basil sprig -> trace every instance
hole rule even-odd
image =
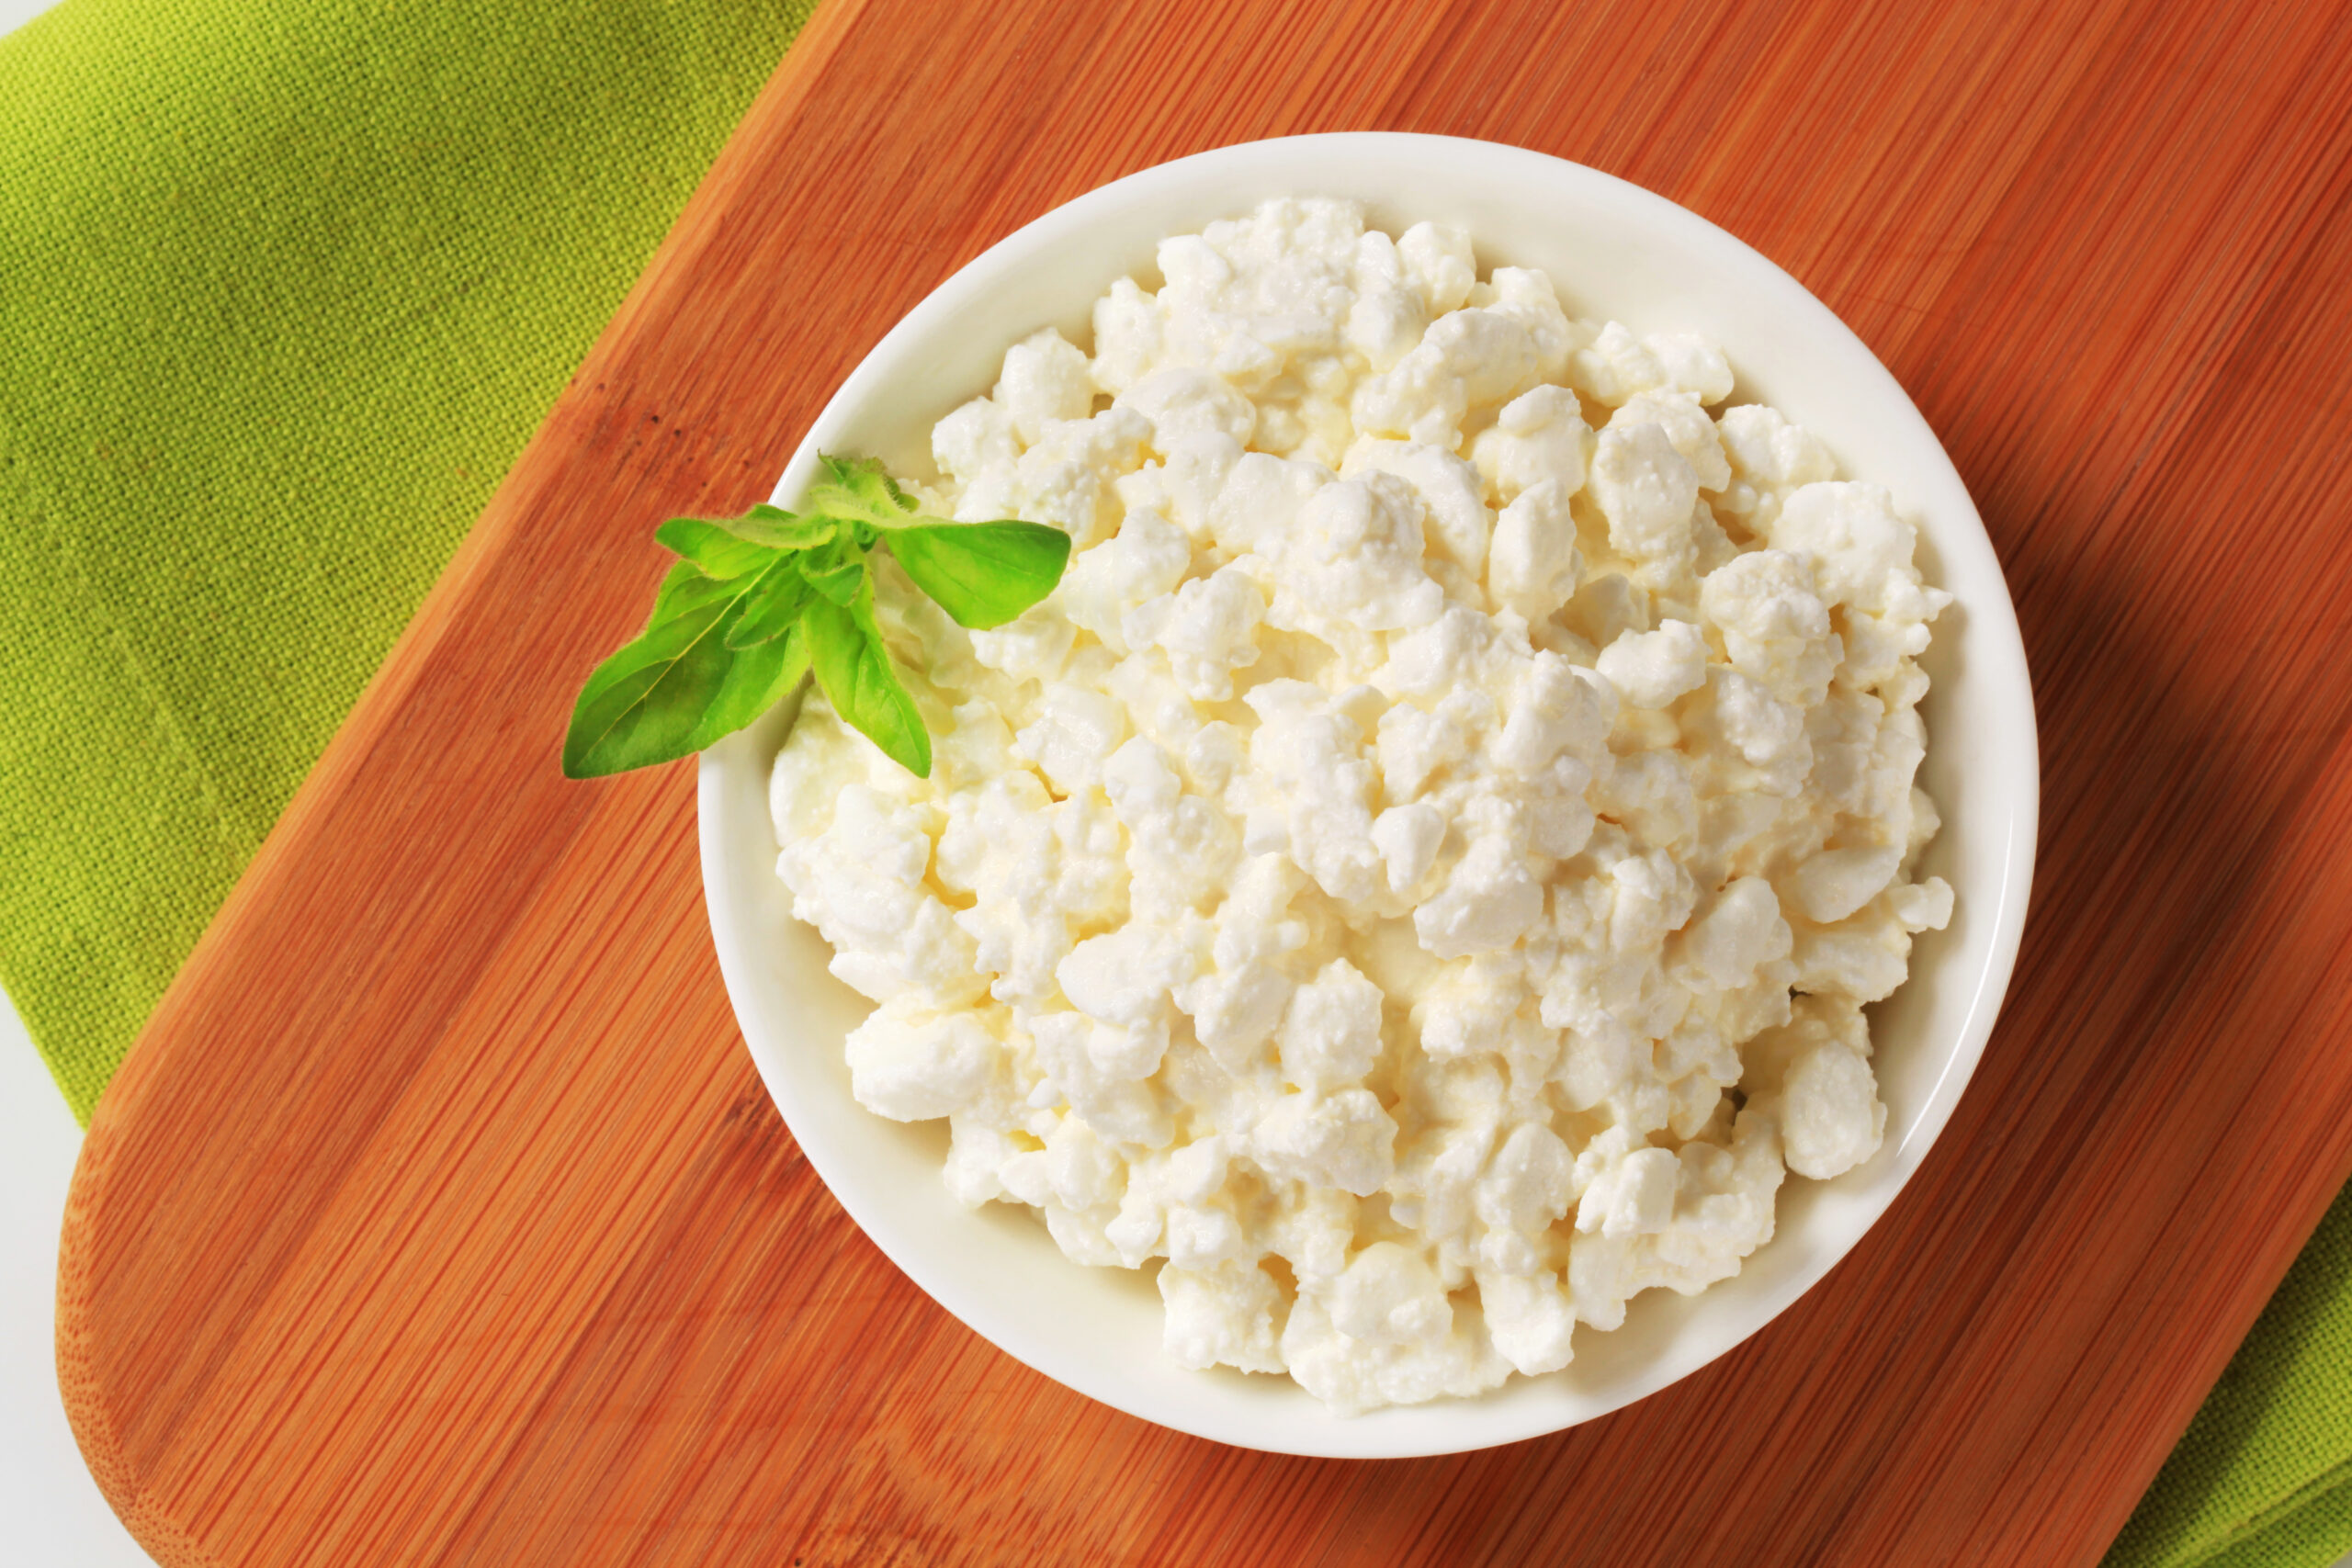
[[[811,672],[838,715],[918,777],[931,772],[931,741],[913,698],[898,676],[876,620],[873,552],[887,547],[914,585],[967,628],[988,629],[1013,620],[1055,589],[1068,562],[1071,541],[1057,528],[1015,520],[959,525],[924,516],[877,463],[826,457],[798,514],[762,504],[735,520],[673,519],[657,529],[656,540],[681,558],[665,578],[644,631],[594,671],[576,702],[562,751],[562,771],[573,779],[605,775],[683,758],[748,725],[789,695]]]

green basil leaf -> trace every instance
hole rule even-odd
[[[724,633],[747,582],[719,583],[702,576],[690,563],[681,562],[665,583],[652,621],[644,633],[604,661],[589,678],[575,705],[562,750],[562,770],[569,778],[595,777],[673,760],[699,749],[691,742],[704,715],[725,684],[736,656],[724,646]]]
[[[846,608],[853,604],[867,584],[869,572],[865,555],[847,540],[837,540],[828,549],[803,554],[798,562],[803,576],[816,592],[836,605]]]
[[[836,520],[820,516],[800,516],[764,503],[755,506],[742,518],[728,520],[721,525],[746,541],[776,549],[799,550],[814,548],[831,543],[840,532]]]
[[[808,642],[787,625],[783,634],[739,651],[729,639],[752,600],[754,589],[775,572],[718,581],[706,577],[684,560],[666,578],[646,632],[600,664],[582,689],[568,729],[561,763],[567,776],[587,779],[689,756],[758,718],[796,687],[808,671]]]
[[[814,672],[841,716],[910,772],[928,777],[933,750],[918,708],[894,668],[876,622],[870,551],[887,537],[910,536],[900,554],[911,579],[967,626],[1001,626],[1050,592],[1068,559],[1069,541],[1056,530],[1018,523],[963,525],[915,521],[918,507],[876,463],[827,457],[805,514],[761,505],[738,519],[672,519],[657,530],[657,539],[681,558],[664,578],[644,631],[598,666],[582,690],[566,735],[561,765],[573,777],[599,776],[684,757],[753,721]]]
[[[1050,526],[1017,521],[969,524],[922,524],[895,529],[886,545],[913,582],[964,626],[981,630],[1000,626],[1016,618],[1053,591],[1068,564],[1071,544],[1069,535]]]
[[[897,677],[875,621],[870,587],[848,608],[820,597],[810,602],[801,619],[816,679],[838,715],[917,777],[928,777],[932,761],[931,742],[912,696]]]
[[[804,502],[810,510],[846,521],[860,521],[880,528],[894,528],[917,511],[916,505],[874,459],[854,460],[820,455],[820,477],[808,492]]]
[[[697,613],[715,604],[724,605],[746,594],[755,579],[719,580],[708,577],[691,562],[682,560],[670,567],[660,587],[645,629],[648,633],[668,623]]]
[[[791,630],[814,592],[798,565],[798,558],[788,557],[775,563],[746,596],[741,613],[727,634],[727,646],[741,650],[775,639]]]
[[[750,725],[791,694],[808,672],[810,662],[807,637],[796,624],[786,627],[784,634],[734,651],[729,668],[687,739],[688,749],[698,752],[727,735]]]
[[[697,568],[705,576],[726,581],[764,569],[775,560],[775,549],[741,537],[726,524],[679,517],[663,523],[655,532],[656,541]]]

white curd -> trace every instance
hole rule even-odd
[[[1094,307],[1091,355],[1046,330],[1009,350],[998,386],[940,421],[925,509],[968,521],[1016,516],[1066,528],[1076,548],[1059,590],[1012,626],[967,634],[911,590],[884,593],[884,624],[936,742],[933,777],[914,779],[810,696],[774,770],[772,801],[793,908],[835,947],[834,972],[879,1005],[846,1046],[854,1094],[879,1115],[950,1122],[946,1182],[962,1201],[1029,1204],[1075,1261],[1158,1269],[1169,1353],[1186,1365],[1288,1374],[1341,1412],[1474,1393],[1568,1362],[1576,1324],[1612,1329],[1640,1290],[1702,1290],[1769,1239],[1783,1172],[1826,1179],[1871,1157],[1883,1132],[1864,1008],[1904,981],[1912,937],[1950,919],[1951,888],[1913,870],[1938,817],[1912,780],[1924,750],[1917,660],[1947,595],[1921,582],[1911,528],[1880,488],[1839,482],[1828,450],[1767,406],[1730,406],[1732,371],[1708,343],[1570,319],[1543,273],[1498,266],[1479,281],[1468,235],[1425,222],[1392,240],[1345,201],[1283,200],[1159,246],[1158,291],[1122,279]]]

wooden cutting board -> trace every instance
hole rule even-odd
[[[2352,403],[2352,15],[2344,6],[1719,4],[1708,0],[1336,4],[827,1],[202,942],[96,1113],[64,1230],[60,1362],[74,1426],[107,1495],[166,1565],[1103,1562],[2081,1563],[2111,1539],[2352,1162],[2352,550],[2341,453]],[[1911,389],[1970,482],[2011,577],[2040,689],[2047,791],[2037,907],[2007,1013],[1958,1115],[1905,1196],[1823,1286],[1733,1355],[1646,1403],[1554,1438],[1465,1457],[1360,1464],[1259,1456],[1168,1433],[1077,1398],[991,1349],[920,1296],[846,1222],[772,1111],[731,1024],[698,901],[690,770],[570,784],[555,766],[568,701],[594,659],[634,627],[658,570],[654,522],[762,499],[828,392],[885,328],[953,267],[1022,221],[1120,173],[1238,139],[1349,127],[1409,129],[1516,141],[1615,172],[1696,209],[1788,267],[1847,318]]]

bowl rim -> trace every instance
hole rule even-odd
[[[898,321],[847,376],[797,445],[775,493],[796,496],[813,476],[816,455],[918,347],[1004,287],[1015,268],[1141,197],[1205,177],[1253,175],[1335,157],[1476,159],[1510,176],[1579,187],[1577,198],[1623,216],[1732,271],[1777,308],[1803,316],[1807,331],[1918,430],[1940,471],[1929,471],[1939,527],[1930,547],[1946,558],[1980,552],[2001,592],[1967,603],[1972,681],[1996,685],[2005,755],[1995,760],[2008,796],[1984,962],[1958,981],[1967,990],[1966,1013],[1921,1112],[1861,1170],[1894,1158],[1834,1235],[1736,1324],[1718,1325],[1703,1345],[1657,1358],[1650,1371],[1565,1416],[1547,1405],[1467,1435],[1461,1421],[1419,1425],[1391,1416],[1475,1408],[1496,1394],[1385,1410],[1297,1431],[1159,1408],[1033,1324],[1016,1323],[977,1295],[954,1269],[936,1265],[918,1236],[883,1213],[822,1123],[784,1081],[775,1021],[745,1006],[750,974],[764,960],[741,901],[748,897],[739,856],[721,827],[749,782],[764,803],[777,715],[704,752],[697,769],[698,834],[706,907],[730,1003],[768,1094],[820,1178],[867,1237],[932,1300],[1000,1349],[1062,1385],[1148,1422],[1246,1449],[1327,1457],[1406,1457],[1466,1451],[1548,1434],[1648,1396],[1731,1351],[1820,1282],[1894,1201],[1946,1125],[1982,1055],[2015,967],[2030,899],[2039,813],[2038,735],[2022,636],[1988,536],[1949,456],[1894,378],[1845,322],[1781,267],[1722,229],[1665,197],[1588,166],[1505,143],[1403,132],[1332,132],[1236,143],[1148,167],[1091,189],[1008,233],[957,269]],[[1906,484],[1905,514],[1926,511]]]

